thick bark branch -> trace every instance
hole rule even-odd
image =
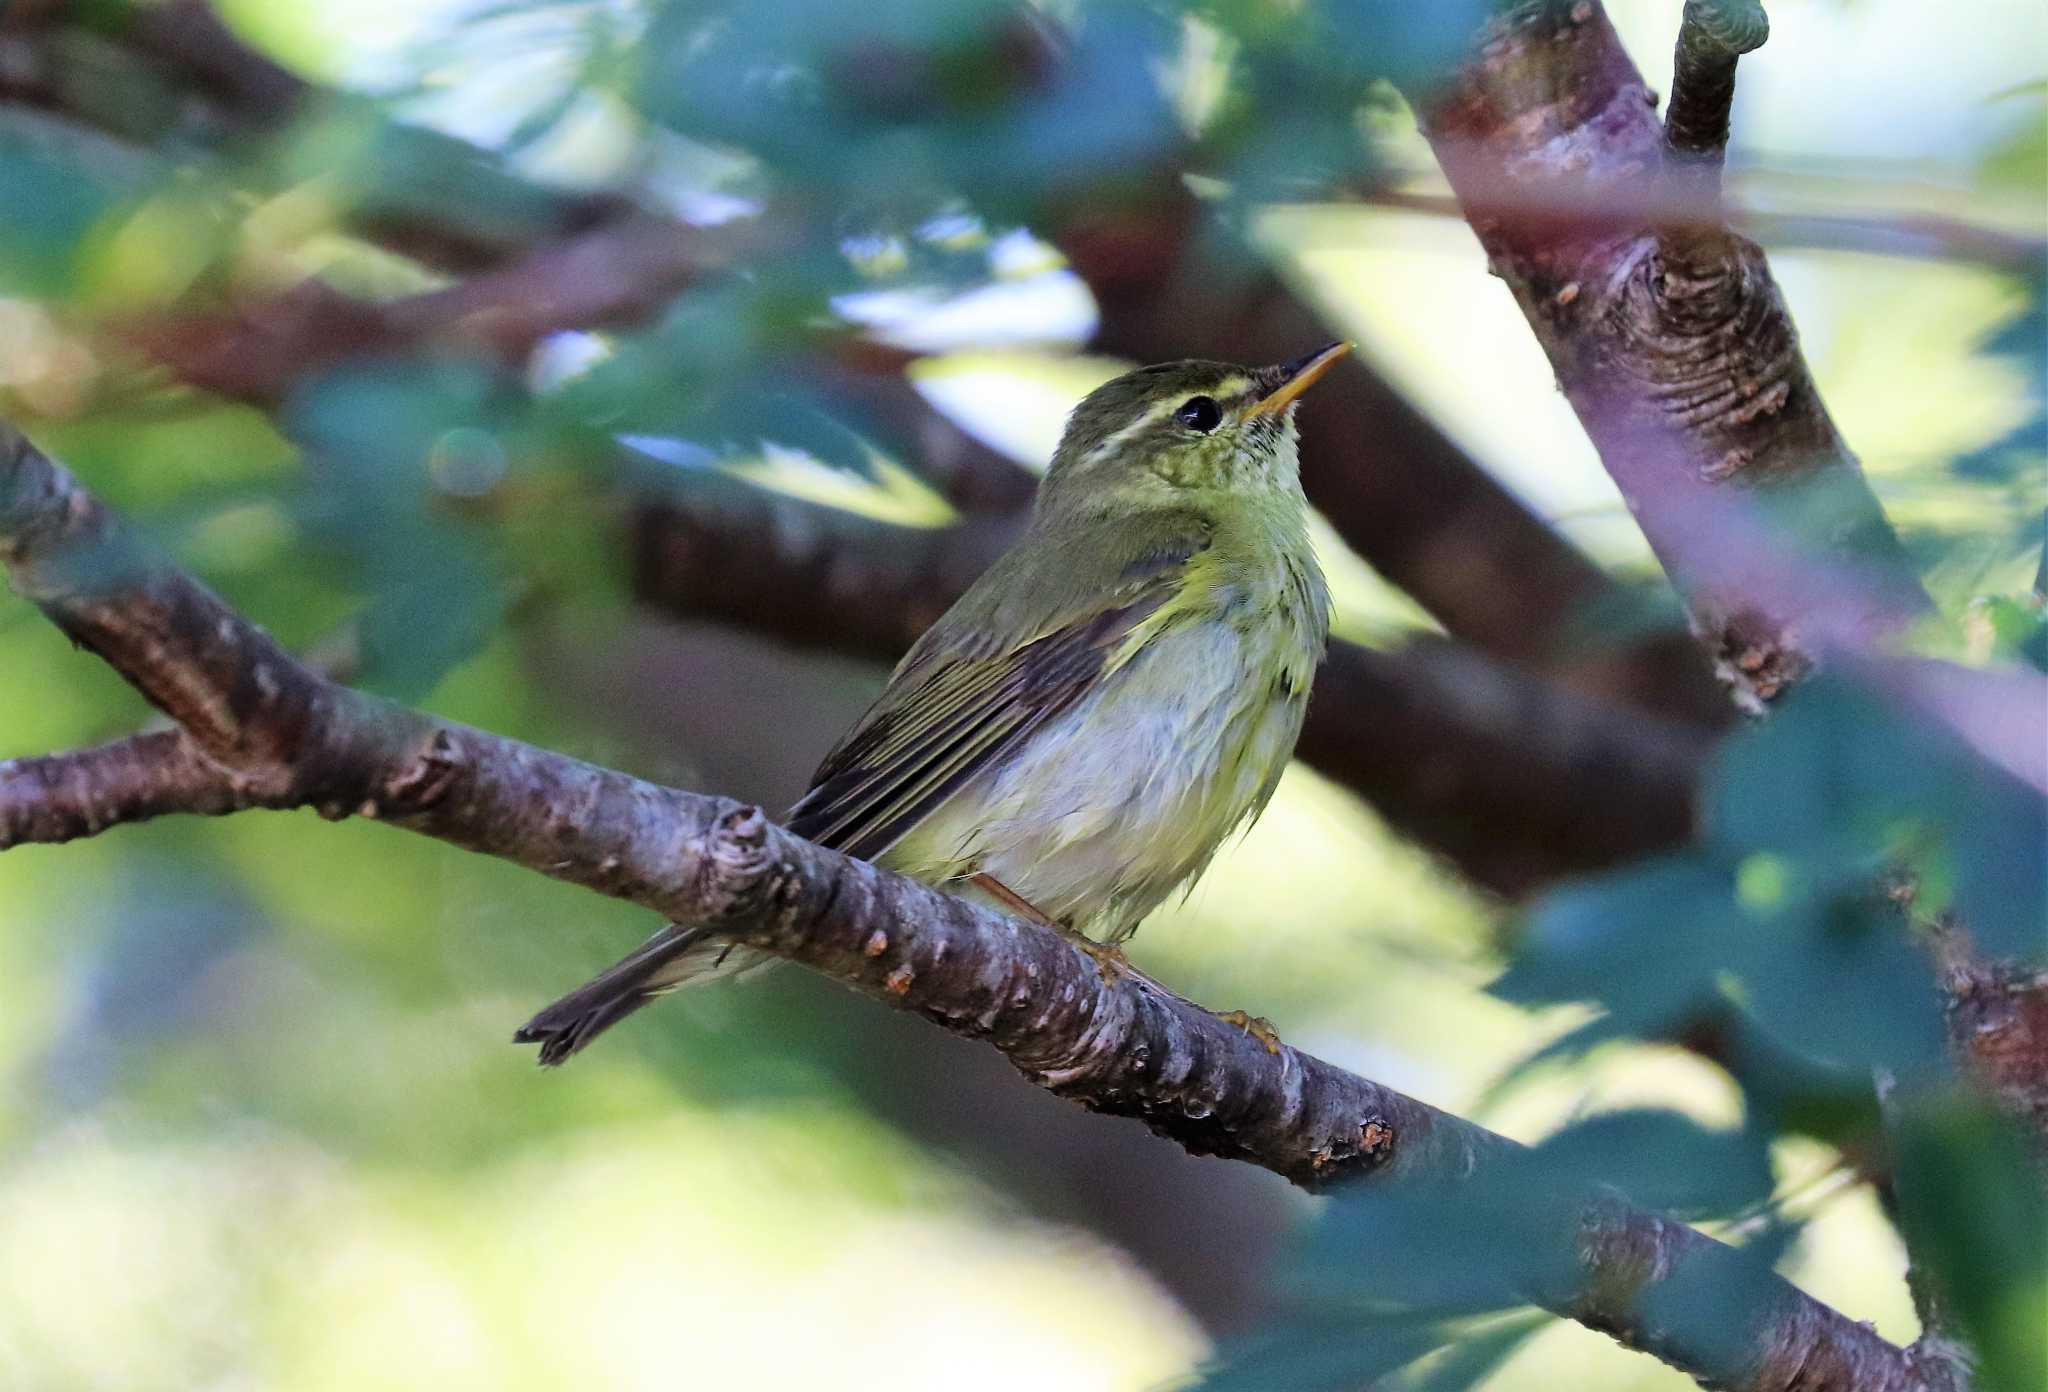
[[[1473,199],[1472,220],[1494,268],[1513,290],[1583,424],[1657,554],[1679,588],[1719,671],[1748,705],[1758,709],[1809,670],[1827,645],[1872,646],[1929,613],[1932,607],[1816,391],[1761,249],[1718,226],[1572,228],[1477,212],[1501,188],[1617,190],[1622,197],[1670,166],[1652,99],[1597,3],[1519,5],[1490,23],[1478,55],[1447,87],[1420,100],[1427,134],[1455,191]],[[1823,597],[1786,586],[1788,565],[1759,562],[1794,543],[1777,541],[1764,513],[1797,504],[1825,567],[1857,578]],[[1695,83],[1687,129],[1714,103],[1709,83]]]
[[[196,582],[139,551],[99,502],[16,433],[0,433],[0,555],[16,588],[179,722],[199,750],[261,789],[251,806],[317,806],[328,816],[369,816],[681,918],[798,961],[869,995],[996,1046],[1032,1081],[1101,1113],[1134,1117],[1190,1151],[1258,1163],[1304,1185],[1470,1175],[1513,1148],[1508,1140],[1284,1045],[1275,1054],[1207,1011],[1127,977],[1111,985],[1066,939],[788,835],[752,807],[664,788],[340,688],[306,668]],[[1747,1274],[1748,1299],[1715,1315],[1711,1332],[1663,1310],[1655,1297],[1678,1282],[1713,1281],[1740,1258],[1695,1230],[1603,1199],[1586,1208],[1577,1243],[1583,1277],[1569,1289],[1532,1291],[1534,1298],[1716,1385],[1737,1388],[1917,1389],[1938,1387],[1907,1353],[1768,1273]]]
[[[2048,1162],[2048,970],[1986,961],[1973,952],[1966,933],[1952,928],[1936,943],[1950,1036],[1959,1054],[1972,1064],[1975,1075],[2017,1116],[2026,1122],[2039,1142],[2041,1157]]]

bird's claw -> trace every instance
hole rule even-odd
[[[1263,1017],[1250,1015],[1242,1009],[1225,1012],[1213,1012],[1220,1020],[1237,1027],[1249,1036],[1259,1039],[1268,1052],[1276,1055],[1280,1053],[1281,1039],[1271,1022]]]
[[[1076,932],[1072,938],[1074,945],[1095,962],[1099,974],[1105,985],[1114,985],[1124,976],[1133,970],[1125,953],[1120,945],[1099,943]]]

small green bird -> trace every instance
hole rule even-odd
[[[1202,873],[1223,840],[1265,808],[1293,751],[1329,627],[1329,595],[1309,540],[1293,419],[1295,399],[1351,348],[1339,342],[1286,365],[1253,369],[1186,360],[1139,369],[1098,387],[1072,412],[1022,538],[911,648],[877,701],[826,759],[785,825],[810,840],[1073,932],[1110,977],[1123,968],[1120,944],[1157,904]],[[540,1063],[559,1064],[616,1021],[670,989],[769,960],[696,927],[672,923],[614,967],[537,1014],[514,1038],[541,1045]],[[1234,1011],[1227,1017],[1273,1041],[1263,1024]]]

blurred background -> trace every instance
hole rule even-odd
[[[0,383],[6,414],[253,618],[342,677],[455,718],[681,786],[784,807],[911,638],[1004,544],[1074,400],[1132,362],[1195,355],[1273,362],[1345,335],[1363,352],[1303,408],[1305,468],[1359,697],[1324,711],[1264,820],[1132,944],[1136,964],[1196,1000],[1267,1014],[1290,1042],[1524,1140],[1613,1108],[1668,1107],[1717,1132],[1755,1123],[1755,1098],[1698,1040],[1610,1042],[1515,1066],[1594,1016],[1488,993],[1527,901],[1667,841],[1669,827],[1604,805],[1601,789],[1483,753],[1577,721],[1641,735],[1636,767],[1691,757],[1726,719],[1656,568],[1515,306],[1453,210],[1400,92],[1460,51],[1484,6],[1047,3],[604,0],[45,3],[0,10]],[[789,968],[651,1009],[557,1074],[507,1042],[515,1024],[653,929],[643,914],[384,827],[267,813],[158,823],[0,856],[0,1380],[7,1388],[1144,1388],[1179,1385],[1275,1320],[1322,1204],[1247,1166],[1207,1160],[1038,1092],[995,1056]],[[2020,661],[2037,635],[2042,513],[2040,238],[2048,228],[2047,19],[2019,1],[1781,0],[1768,47],[1742,63],[1728,191],[1770,253],[1824,396],[1972,661]],[[1901,1244],[1876,1187],[1824,1127],[1771,1126],[1766,1198],[1728,1221],[1782,1234],[1772,1259],[1805,1288],[1899,1342],[1918,1333]],[[0,604],[0,758],[89,744],[145,725],[142,702],[21,602]],[[1687,1379],[1574,1324],[1516,1325],[1488,1387],[1676,1388]],[[1605,7],[1652,88],[1667,90],[1678,4],[1617,0]],[[1531,517],[1569,544],[1538,566],[1495,552]]]

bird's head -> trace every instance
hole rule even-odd
[[[1144,367],[1114,379],[1091,392],[1072,412],[1041,491],[1041,507],[1135,493],[1165,496],[1184,491],[1255,491],[1274,486],[1295,487],[1297,464],[1293,410],[1298,397],[1351,349],[1339,341],[1287,364],[1255,368],[1202,360],[1186,360]]]

